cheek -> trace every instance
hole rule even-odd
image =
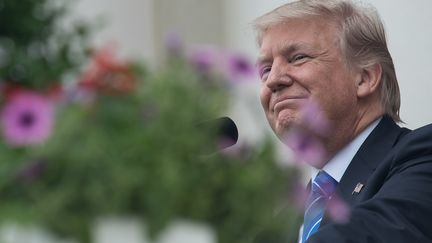
[[[265,87],[261,87],[260,98],[261,103],[263,108],[265,111],[266,112],[268,112],[269,108],[269,104],[271,96],[271,93],[269,89]]]
[[[319,97],[316,97],[318,103],[326,114],[327,118],[331,120],[336,120],[346,116],[346,115],[351,113],[355,109],[355,105],[356,97],[352,90],[348,87],[335,87],[331,88],[327,87],[326,90],[324,87],[321,91]]]

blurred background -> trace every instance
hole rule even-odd
[[[54,0],[32,1],[0,0],[0,97],[2,136],[0,147],[0,243],[50,242],[143,243],[289,242],[295,240],[301,217],[296,203],[299,199],[293,193],[303,173],[292,167],[292,158],[270,131],[261,109],[258,97],[260,85],[252,67],[258,51],[250,22],[255,18],[286,2],[279,0],[90,0],[62,1]],[[432,3],[426,0],[406,1],[369,0],[379,11],[387,28],[390,51],[393,55],[402,95],[401,117],[408,128],[416,128],[431,122],[432,115],[427,108],[432,102],[432,91],[429,45],[432,41],[431,16]],[[196,126],[201,122],[225,116],[231,117],[238,126],[239,139],[235,145],[223,150],[218,149],[233,143],[232,135],[211,132],[222,128],[220,123],[210,122],[211,126]]]
[[[257,47],[254,41],[254,36],[250,24],[253,19],[280,5],[290,1],[284,0],[224,0],[214,1],[206,0],[202,1],[194,0],[132,0],[103,2],[96,0],[81,0],[76,9],[81,16],[92,17],[104,15],[109,19],[110,25],[95,36],[95,43],[106,43],[107,39],[118,42],[123,55],[134,56],[139,53],[151,63],[157,63],[163,52],[161,43],[166,33],[175,32],[182,36],[188,45],[205,44],[221,45],[227,48],[241,51],[253,58],[257,55]],[[400,85],[402,100],[401,117],[409,128],[416,128],[429,123],[432,119],[432,114],[424,111],[424,106],[432,103],[432,97],[428,94],[432,88],[432,83],[430,79],[432,72],[429,61],[430,52],[429,45],[432,41],[432,33],[431,29],[432,17],[428,12],[432,7],[432,2],[425,0],[417,0],[410,2],[399,0],[365,0],[377,8],[386,26],[390,50],[393,56]],[[248,124],[260,118],[249,119],[247,115],[244,120],[240,114],[237,119],[246,127],[258,126]],[[251,95],[255,95],[258,84],[254,82],[249,82],[244,89],[251,89]],[[254,129],[250,129],[246,134],[254,139],[257,135],[249,133]],[[254,103],[251,107],[257,107]]]

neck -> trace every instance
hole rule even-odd
[[[323,143],[327,152],[327,160],[331,159],[338,151],[348,144],[353,140],[372,123],[382,116],[384,115],[382,109],[372,109],[372,108],[377,106],[370,106],[371,109],[362,109],[362,111],[358,112],[356,116],[346,118],[344,122],[339,123],[334,127],[334,131],[331,136],[325,137]]]

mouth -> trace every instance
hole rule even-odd
[[[288,97],[290,98],[285,98],[276,100],[274,103],[275,104],[271,106],[271,110],[276,114],[285,109],[295,109],[299,107],[302,101],[303,101],[307,98],[305,97]]]

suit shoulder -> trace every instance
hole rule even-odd
[[[432,124],[430,124],[406,133],[399,141],[392,151],[393,162],[395,166],[415,161],[419,162],[421,161],[425,162],[430,160],[432,163]]]
[[[432,124],[430,124],[419,128],[405,133],[403,137],[401,138],[399,143],[398,146],[410,147],[414,146],[418,149],[421,147],[431,145],[432,143]]]

